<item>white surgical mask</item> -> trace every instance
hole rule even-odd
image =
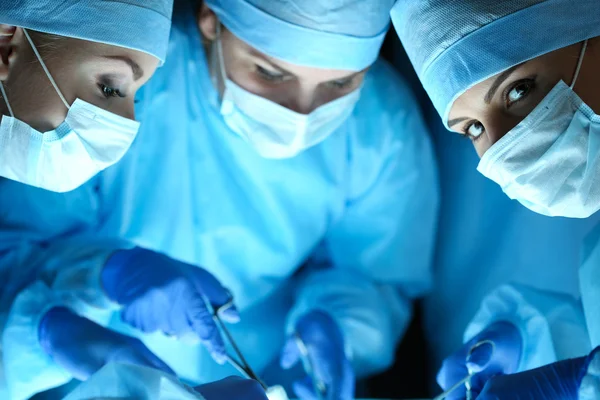
[[[499,184],[509,197],[517,200],[532,211],[549,216],[560,216],[576,218],[586,218],[600,209],[600,117],[576,95],[573,89],[579,73],[587,44],[587,40],[583,46],[571,87],[562,81],[558,83],[529,116],[492,146],[483,156],[477,168],[485,176]]]
[[[80,99],[69,105],[53,79],[29,35],[24,28],[24,33],[46,74],[68,111],[65,122],[54,130],[41,133],[20,120],[16,119],[1,81],[0,90],[9,110],[10,116],[3,116],[0,125],[0,176],[37,187],[57,192],[65,192],[77,188],[99,172],[118,161],[130,147],[139,129],[139,123],[109,112]]]
[[[216,47],[219,74],[224,86],[224,93],[221,102],[221,113],[226,123],[232,130],[246,141],[263,157],[278,159],[292,157],[324,140],[343,124],[351,115],[360,97],[360,88],[340,98],[319,107],[307,115],[296,112],[246,90],[227,78],[225,70],[219,26]],[[219,87],[215,80],[215,86]]]

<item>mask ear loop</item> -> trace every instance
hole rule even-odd
[[[1,81],[0,82],[0,91],[5,102],[7,106],[9,112],[12,118],[16,117],[15,116],[12,109],[7,97],[5,89]]]
[[[587,48],[588,40],[585,40],[582,47],[579,58],[578,62],[570,88],[573,89],[575,85],[581,70],[584,58],[585,53]]]
[[[68,110],[70,109],[70,106],[63,95],[49,71],[37,49],[29,34],[26,29],[23,28],[23,31],[33,50],[33,51],[41,65],[44,71],[61,100]]]

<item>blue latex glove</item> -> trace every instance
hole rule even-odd
[[[320,311],[312,311],[300,318],[296,325],[296,333],[305,345],[313,369],[312,373],[317,382],[323,383],[326,389],[325,400],[349,400],[354,399],[354,393],[355,379],[353,370],[345,354],[343,335],[335,322],[327,313]],[[296,337],[289,338],[284,348],[281,360],[282,368],[289,369],[301,361],[303,356]],[[308,374],[302,379],[294,383],[293,387],[296,394],[301,400],[309,400],[318,399],[315,390],[316,384]]]
[[[114,332],[78,315],[63,307],[56,307],[48,311],[43,317],[39,327],[39,335],[40,343],[45,352],[51,356],[55,362],[74,376],[77,380],[85,380],[105,365],[111,362],[128,363],[156,368],[170,374],[175,374],[169,367],[149,350],[145,346],[140,340]]]
[[[231,301],[231,295],[216,278],[204,269],[180,262],[158,253],[139,248],[129,250],[118,251],[109,258],[101,273],[101,281],[107,296],[114,301],[123,306],[121,316],[123,321],[134,327],[146,332],[160,331],[166,334],[180,338],[189,337],[200,339],[217,362],[223,364],[226,360],[224,343],[219,330],[208,307],[207,302],[214,308],[220,307]],[[233,306],[220,313],[223,320],[232,323],[240,321],[238,311]]]
[[[535,369],[511,375],[502,375],[491,378],[487,383],[477,400],[539,399],[554,400],[577,400],[579,388],[588,368],[588,356],[574,359],[565,360]]]
[[[472,391],[474,395],[478,394],[489,379],[493,376],[500,374],[507,374],[515,372],[518,367],[522,350],[522,340],[519,330],[513,324],[506,322],[496,322],[470,340],[457,352],[445,359],[437,377],[437,381],[444,391],[448,389],[468,375],[470,369],[474,374],[471,380]],[[447,399],[464,399],[466,395],[466,390],[464,386],[449,394]],[[475,346],[482,341],[483,345]],[[484,341],[494,342],[493,344]]]
[[[219,400],[223,399],[234,400],[268,400],[267,396],[261,385],[257,381],[250,379],[246,379],[236,376],[232,376],[219,381],[198,386],[194,389],[203,396],[207,400]]]

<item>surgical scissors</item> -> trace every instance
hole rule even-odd
[[[448,395],[464,385],[466,389],[466,400],[472,400],[472,394],[471,379],[475,373],[467,366],[468,375],[459,381],[450,388],[444,392],[434,398],[433,400],[441,400],[445,399]],[[492,355],[495,348],[495,343],[490,340],[482,340],[473,345],[469,350],[467,354],[466,359],[467,363],[474,350],[481,346],[485,344],[490,344],[492,347]]]
[[[261,385],[266,392],[268,388],[266,385],[258,376],[249,365],[226,326],[222,320],[219,314],[233,306],[233,297],[230,292],[230,300],[226,303],[218,307],[213,307],[213,318],[229,342],[237,357],[237,359],[233,357],[228,353],[226,353],[226,357],[227,361],[243,375],[247,378],[255,380]]]

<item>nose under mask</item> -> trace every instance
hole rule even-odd
[[[139,123],[114,114],[77,98],[70,106],[49,71],[27,30],[23,29],[24,35],[32,48],[45,73],[60,99],[68,111],[64,122],[56,129],[45,132],[37,131],[26,123],[16,118],[3,85],[0,81],[0,91],[9,111],[10,116],[3,116],[0,125],[0,176],[40,188],[58,192],[70,191],[81,185],[98,173],[119,160],[130,147],[139,129]]]
[[[223,55],[220,31],[220,25],[218,25],[215,53],[214,59],[218,60],[217,72],[221,82],[213,77],[213,82],[216,88],[224,87],[220,112],[229,128],[252,146],[262,157],[278,159],[294,157],[301,152],[321,142],[333,133],[350,117],[360,97],[360,88],[340,98],[319,107],[308,114],[300,114],[263,97],[253,94],[227,78]]]

